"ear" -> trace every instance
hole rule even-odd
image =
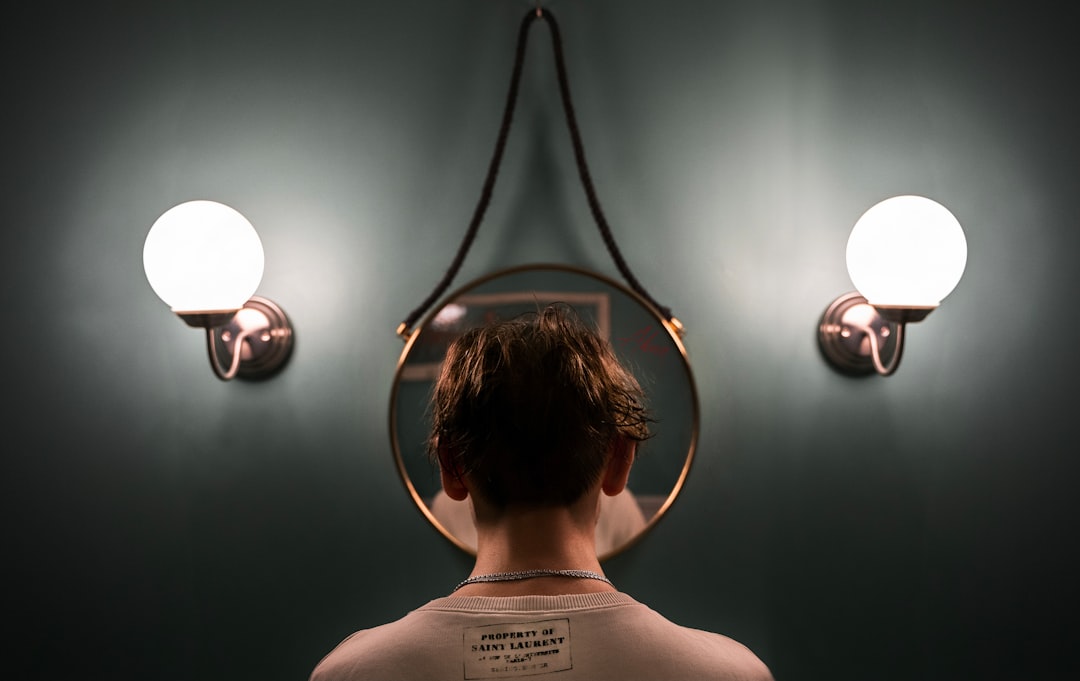
[[[462,476],[453,461],[453,455],[444,447],[440,444],[437,449],[437,453],[440,466],[440,476],[443,489],[447,496],[456,501],[463,501],[468,497],[469,493]]]
[[[609,496],[614,496],[620,493],[625,489],[636,452],[637,442],[625,437],[617,436],[612,443],[602,481],[602,491]]]

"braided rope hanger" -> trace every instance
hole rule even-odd
[[[668,308],[657,303],[631,272],[616,243],[602,210],[586,163],[584,150],[572,103],[563,55],[561,35],[554,14],[539,7],[526,13],[520,25],[512,75],[494,151],[471,222],[454,258],[441,280],[426,298],[397,328],[397,332],[405,341],[411,336],[413,324],[444,292],[458,272],[474,239],[490,201],[507,140],[519,89],[529,29],[537,19],[544,19],[549,23],[561,97],[579,174],[591,212],[605,244],[618,269],[633,290],[650,304],[681,334],[682,326]]]

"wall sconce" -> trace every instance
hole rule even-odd
[[[827,361],[837,370],[850,375],[877,373],[888,376],[897,370],[902,355],[906,323],[922,321],[956,287],[966,266],[967,246],[963,231],[958,221],[945,207],[927,198],[911,195],[892,197],[875,205],[862,215],[853,228],[847,244],[846,259],[850,276],[858,292],[847,293],[833,301],[822,315],[818,330],[819,347]]]
[[[153,290],[189,326],[205,329],[210,363],[215,375],[223,381],[236,377],[253,380],[269,377],[282,368],[292,353],[293,329],[283,310],[270,300],[253,296],[263,276],[264,254],[261,242],[252,224],[236,210],[215,201],[197,200],[179,204],[160,216],[150,229],[144,245],[143,258],[146,275]]]

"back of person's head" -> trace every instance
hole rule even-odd
[[[610,345],[583,322],[570,307],[555,304],[532,314],[471,329],[451,343],[432,394],[430,455],[442,455],[442,464],[454,474],[467,477],[484,500],[496,507],[566,505],[575,501],[599,479],[613,443],[619,437],[637,441],[647,438],[649,418],[640,384],[618,361]]]

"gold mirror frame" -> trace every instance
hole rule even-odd
[[[587,314],[612,344],[621,358],[642,382],[653,411],[658,417],[653,438],[643,443],[631,477],[631,488],[635,483],[634,473],[647,466],[666,468],[663,476],[674,478],[669,492],[649,495],[655,509],[635,536],[599,555],[601,561],[611,558],[637,543],[660,521],[681,491],[690,470],[696,449],[699,431],[699,405],[696,387],[686,351],[677,328],[643,297],[614,279],[578,267],[554,264],[535,264],[507,268],[471,281],[445,297],[408,336],[397,364],[390,399],[389,430],[397,470],[411,498],[425,518],[446,538],[468,554],[475,555],[476,549],[454,534],[438,519],[414,481],[402,447],[400,406],[403,384],[428,381],[422,400],[414,401],[407,411],[414,412],[419,408],[420,434],[423,430],[430,384],[438,365],[438,348],[448,342],[433,326],[442,311],[469,309],[461,306],[447,307],[463,299],[471,303],[513,305],[535,308],[537,304],[556,301],[568,303],[579,310],[591,306]],[[672,364],[665,359],[669,350],[674,350],[679,377],[665,376],[670,380],[685,381],[683,394],[674,398],[676,417],[671,422],[682,421],[685,432],[672,435],[665,431],[665,410],[658,407],[650,387],[657,386],[656,376],[638,374],[651,361]],[[484,290],[493,286],[497,289],[515,276],[535,280],[549,273],[590,282],[593,286],[575,291],[566,285],[511,287],[502,292]],[[639,315],[658,326],[643,327],[627,336],[611,338],[610,314],[616,306],[630,311],[628,317]],[[677,453],[669,455],[675,462],[651,459],[656,439],[674,440],[676,450],[686,449],[685,458]],[[657,356],[629,361],[619,346],[626,345]],[[423,465],[428,467],[437,488],[438,472],[415,443],[420,454],[412,467]],[[436,335],[435,350],[425,349],[419,342],[426,331]],[[621,294],[626,300],[611,300],[609,293]],[[416,400],[419,386],[407,388]]]

